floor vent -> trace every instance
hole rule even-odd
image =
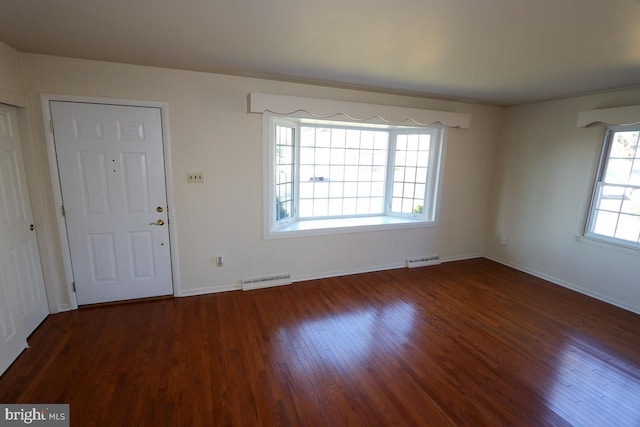
[[[287,285],[292,284],[291,276],[290,274],[279,274],[281,275],[266,276],[257,278],[247,279],[242,279],[242,288],[244,291],[270,287],[276,286]]]
[[[434,265],[441,264],[440,256],[432,256],[416,258],[406,260],[406,264],[407,268],[412,268],[428,266]]]

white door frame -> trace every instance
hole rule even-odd
[[[41,105],[43,117],[44,130],[55,206],[56,206],[56,217],[64,266],[66,290],[70,303],[70,309],[78,309],[76,293],[73,288],[73,274],[66,225],[62,211],[62,190],[60,184],[54,137],[50,129],[50,124],[52,120],[49,101],[60,101],[140,107],[153,107],[161,110],[165,175],[165,182],[167,197],[172,274],[174,296],[181,296],[181,289],[179,277],[178,248],[172,181],[171,154],[168,121],[168,104],[160,102],[94,97],[59,95],[53,94],[41,94]]]

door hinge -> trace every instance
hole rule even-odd
[[[61,213],[64,218],[66,215],[66,213],[64,205],[62,205],[61,208]]]
[[[76,292],[76,286],[75,282],[72,282],[72,286],[73,292]]]
[[[54,125],[53,120],[50,120],[49,124],[50,126],[49,125],[50,131],[53,135],[54,133]]]

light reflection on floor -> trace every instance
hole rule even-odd
[[[595,348],[582,341],[573,340],[567,343],[561,355],[554,380],[546,397],[550,409],[573,425],[586,426],[640,426],[640,370],[637,365],[631,365],[620,359],[603,353],[600,348]],[[624,414],[624,419],[619,419],[619,414]],[[606,364],[600,358],[607,358]],[[636,417],[630,422],[629,416]]]
[[[309,363],[316,358],[322,359],[325,367],[332,371],[347,372],[351,369],[363,367],[375,345],[380,345],[380,334],[384,334],[387,345],[391,342],[395,346],[400,346],[410,340],[418,313],[411,303],[399,302],[382,309],[371,308],[343,313],[323,318],[308,320],[290,327],[283,327],[278,330],[276,337],[280,353],[286,356],[289,364],[302,373],[309,374],[308,370],[318,368],[317,363]]]

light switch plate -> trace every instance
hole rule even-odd
[[[203,183],[204,181],[204,176],[202,172],[195,173],[193,172],[191,173],[187,173],[187,182],[190,183]]]

